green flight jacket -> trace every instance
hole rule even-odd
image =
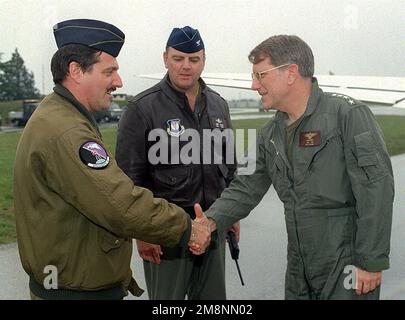
[[[130,262],[132,251],[132,238],[138,239],[167,246],[173,246],[179,243],[187,244],[191,231],[191,221],[188,215],[180,208],[163,199],[155,198],[149,190],[136,186],[119,168],[112,157],[107,167],[100,169],[93,169],[81,161],[79,151],[84,142],[93,141],[103,147],[101,136],[92,117],[64,87],[56,85],[55,91],[44,99],[32,116],[22,134],[17,149],[14,170],[14,195],[18,245],[21,259],[24,269],[37,283],[42,285],[45,277],[44,268],[48,265],[56,266],[58,273],[58,288],[82,291],[92,291],[111,287],[121,282],[125,296],[133,284]]]
[[[288,239],[288,262],[286,280],[286,287],[291,279],[302,273],[309,285],[319,297],[328,298],[328,294],[321,295],[324,287],[330,285],[330,292],[342,276],[344,265],[354,265],[365,270],[374,272],[389,269],[389,258],[394,188],[393,172],[382,134],[373,114],[367,106],[346,96],[322,92],[314,78],[310,97],[303,117],[295,132],[292,148],[292,163],[289,162],[286,152],[285,113],[277,112],[274,118],[260,130],[257,141],[256,164],[255,172],[250,175],[239,175],[205,214],[216,221],[219,232],[223,232],[231,224],[247,216],[259,202],[272,184],[284,204]],[[321,139],[316,140],[314,135]]]

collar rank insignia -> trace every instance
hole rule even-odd
[[[320,141],[321,137],[320,131],[310,131],[308,132],[301,132],[300,135],[300,146],[303,147],[309,147],[316,146],[320,145]]]
[[[110,159],[106,151],[103,146],[94,141],[88,141],[81,145],[79,152],[81,161],[87,166],[94,169],[101,169],[106,167],[109,163]]]
[[[172,120],[167,120],[166,125],[167,123],[167,127],[166,129],[167,133],[171,136],[178,137],[184,133],[185,129],[183,125],[181,125],[181,120],[179,119],[170,119]]]

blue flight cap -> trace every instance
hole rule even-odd
[[[167,42],[167,46],[175,49],[182,52],[187,53],[192,53],[197,52],[204,49],[204,44],[198,30],[194,29],[189,26],[186,26],[182,28],[174,28],[171,33]]]
[[[53,27],[53,31],[58,48],[59,49],[69,44],[82,44],[107,53],[114,57],[117,57],[124,43],[125,35],[120,29],[112,25],[102,21],[86,19],[74,19],[64,21],[57,24]]]

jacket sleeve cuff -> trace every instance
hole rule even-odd
[[[356,260],[356,266],[364,270],[371,272],[378,272],[389,269],[390,268],[389,259],[390,258],[371,259],[367,259],[359,257]]]
[[[187,227],[179,241],[178,245],[181,246],[188,246],[188,243],[190,239],[192,228],[191,221],[190,217],[186,214],[187,218]]]

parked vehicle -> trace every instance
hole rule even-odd
[[[104,123],[119,121],[121,117],[123,110],[118,104],[113,102],[110,106],[109,109],[101,111],[95,112],[94,111],[93,115],[95,119],[98,123],[106,122]]]
[[[35,110],[39,104],[40,100],[23,100],[22,105],[22,111],[10,111],[8,115],[9,120],[13,125],[18,126],[25,126],[32,114]],[[109,109],[93,113],[95,120],[99,123],[104,122],[106,123],[111,122],[118,121],[121,117],[123,110],[118,104],[113,102],[110,106]]]
[[[39,104],[41,100],[31,99],[29,100],[23,100],[22,103],[22,111],[10,111],[8,115],[8,117],[11,123],[16,126],[25,126],[31,116]]]

